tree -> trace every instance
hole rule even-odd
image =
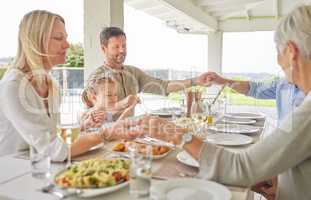
[[[70,46],[67,53],[66,61],[65,66],[72,67],[84,67],[84,51],[83,47],[81,43],[76,43],[78,44],[70,44]]]

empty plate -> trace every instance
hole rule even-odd
[[[231,200],[232,195],[228,188],[222,185],[215,182],[200,179],[190,178],[186,178],[182,179],[171,179],[167,181],[162,181],[158,183],[152,185],[150,191],[150,195],[151,199],[158,200],[183,200],[187,199],[204,200]]]
[[[209,127],[209,129],[218,132],[235,133],[242,133],[247,134],[256,133],[260,131],[260,127],[251,126],[247,125],[229,124],[217,124],[214,126]]]
[[[182,113],[182,109],[177,107],[172,107],[170,108],[163,108],[156,110],[151,111],[150,115],[156,115],[160,117],[167,118],[169,118],[173,116],[173,115],[180,116]]]
[[[250,119],[245,119],[239,118],[241,119],[237,118],[223,118],[221,121],[225,123],[238,124],[255,124],[256,122],[256,120]]]
[[[206,141],[212,143],[219,145],[228,146],[238,146],[250,144],[254,141],[253,140],[251,137],[239,134],[238,134],[219,133],[215,134],[211,134],[206,137]]]
[[[233,118],[238,119],[262,119],[266,117],[262,114],[256,113],[228,113],[224,115],[226,116],[225,117]]]

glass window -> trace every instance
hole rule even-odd
[[[223,40],[223,60],[222,65],[223,67],[222,72],[226,75],[233,75],[235,74],[257,79],[265,79],[268,75],[279,76],[283,74],[280,67],[277,63],[277,54],[275,46],[273,39],[274,35],[274,32],[239,32],[237,33],[224,33]]]

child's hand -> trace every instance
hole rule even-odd
[[[82,128],[82,129],[95,128],[101,127],[101,126],[106,119],[107,117],[106,112],[102,110],[92,110],[84,114],[81,120]]]

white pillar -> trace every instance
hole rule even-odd
[[[213,71],[218,73],[222,73],[222,56],[223,38],[223,33],[221,32],[217,32],[213,33],[209,33],[208,36],[208,69],[209,71]]]
[[[84,76],[86,81],[91,72],[98,67],[103,64],[104,60],[103,54],[100,47],[100,43],[99,36],[100,32],[103,27],[114,26],[118,27],[123,28],[124,18],[123,20],[124,14],[124,0],[84,0],[84,48],[85,52],[84,53],[85,71]]]

